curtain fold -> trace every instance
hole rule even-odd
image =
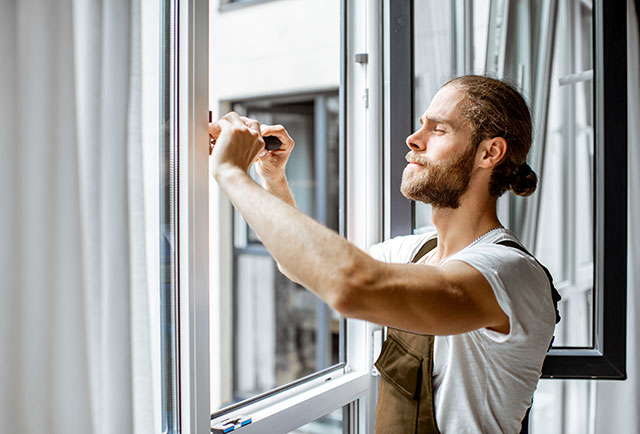
[[[158,431],[152,412],[152,393],[149,302],[146,263],[141,106],[140,0],[13,0],[0,3],[0,94],[0,181],[1,185],[0,244],[0,364],[0,418],[3,422],[2,432],[28,433],[121,433]]]

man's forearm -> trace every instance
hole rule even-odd
[[[261,183],[264,189],[282,200],[293,207],[297,207],[295,200],[290,190],[286,176],[283,173],[282,177],[276,180],[270,180],[262,179]]]
[[[297,208],[297,205],[289,187],[286,175],[283,173],[281,177],[275,180],[268,180],[262,177],[261,183],[264,189],[295,208]],[[282,264],[276,261],[280,272],[294,282],[299,283],[293,275],[291,271],[287,270]]]
[[[267,192],[259,186],[245,173],[240,170],[232,169],[220,174],[217,179],[219,184],[234,205],[257,234],[267,249],[278,263],[291,274],[292,278],[314,292],[330,304],[334,304],[345,284],[345,276],[349,275],[351,268],[357,259],[368,256],[336,233],[320,224],[296,209],[286,201]]]

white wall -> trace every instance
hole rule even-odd
[[[242,7],[228,8],[221,11],[217,0],[212,0],[210,11],[210,106],[216,115],[217,106],[216,101],[234,98],[316,89],[337,88],[339,84],[340,58],[334,54],[339,51],[340,37],[340,5],[338,0],[275,0]]]

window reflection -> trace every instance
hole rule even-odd
[[[314,295],[279,272],[277,266],[255,234],[238,213],[234,214],[234,250],[234,336],[235,348],[234,395],[236,400],[244,399],[298,379],[338,363],[339,349],[339,316]],[[282,100],[257,100],[231,105],[234,111],[256,119],[263,124],[283,124],[294,139],[296,144],[287,166],[287,178],[299,209],[334,230],[338,230],[338,93],[314,95],[300,95]]]
[[[420,126],[418,119],[425,111],[442,84],[452,78],[455,73],[455,30],[454,25],[455,13],[452,2],[431,1],[414,1],[414,123],[413,127],[416,131]],[[415,202],[415,228],[418,233],[434,227],[431,219],[431,205],[420,202]]]
[[[536,251],[541,260],[545,262],[552,273],[564,300],[560,305],[560,312],[564,319],[556,328],[556,346],[589,347],[593,346],[593,250],[594,162],[592,24],[592,10],[582,2],[569,2],[558,5],[556,34],[551,76],[545,152],[543,158],[540,206],[536,244]]]
[[[344,414],[348,407],[340,408],[297,429],[288,434],[342,434],[346,432],[344,426],[345,419]]]
[[[422,114],[441,85],[453,76],[468,73],[486,74],[503,78],[517,85],[528,100],[534,123],[534,141],[529,157],[530,164],[539,175],[540,181],[537,192],[529,198],[519,198],[508,192],[498,202],[498,213],[503,224],[518,234],[521,240],[552,272],[556,286],[563,297],[559,307],[563,318],[556,330],[555,346],[593,347],[593,286],[594,190],[593,69],[592,12],[591,3],[577,0],[562,2],[538,1],[528,5],[511,1],[498,2],[476,1],[465,11],[464,2],[443,3],[436,0],[415,0],[414,5],[414,119]],[[430,206],[417,203],[414,208],[415,233],[432,227]]]

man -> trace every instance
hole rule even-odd
[[[373,246],[369,255],[297,210],[284,176],[284,166],[294,144],[282,126],[260,126],[258,122],[230,113],[209,127],[216,144],[212,154],[212,172],[218,183],[270,251],[283,272],[312,291],[345,316],[389,326],[388,337],[376,365],[382,374],[376,421],[377,433],[517,433],[529,406],[554,329],[556,313],[551,281],[538,262],[520,247],[514,234],[501,226],[496,213],[496,199],[508,189],[525,196],[534,191],[538,179],[525,161],[531,142],[531,118],[524,99],[514,88],[500,81],[480,76],[461,76],[442,86],[420,119],[421,127],[406,139],[409,150],[401,187],[404,196],[431,204],[436,233],[401,237]],[[276,135],[284,143],[282,151],[265,152],[262,135]],[[262,188],[246,174],[257,158]]]

